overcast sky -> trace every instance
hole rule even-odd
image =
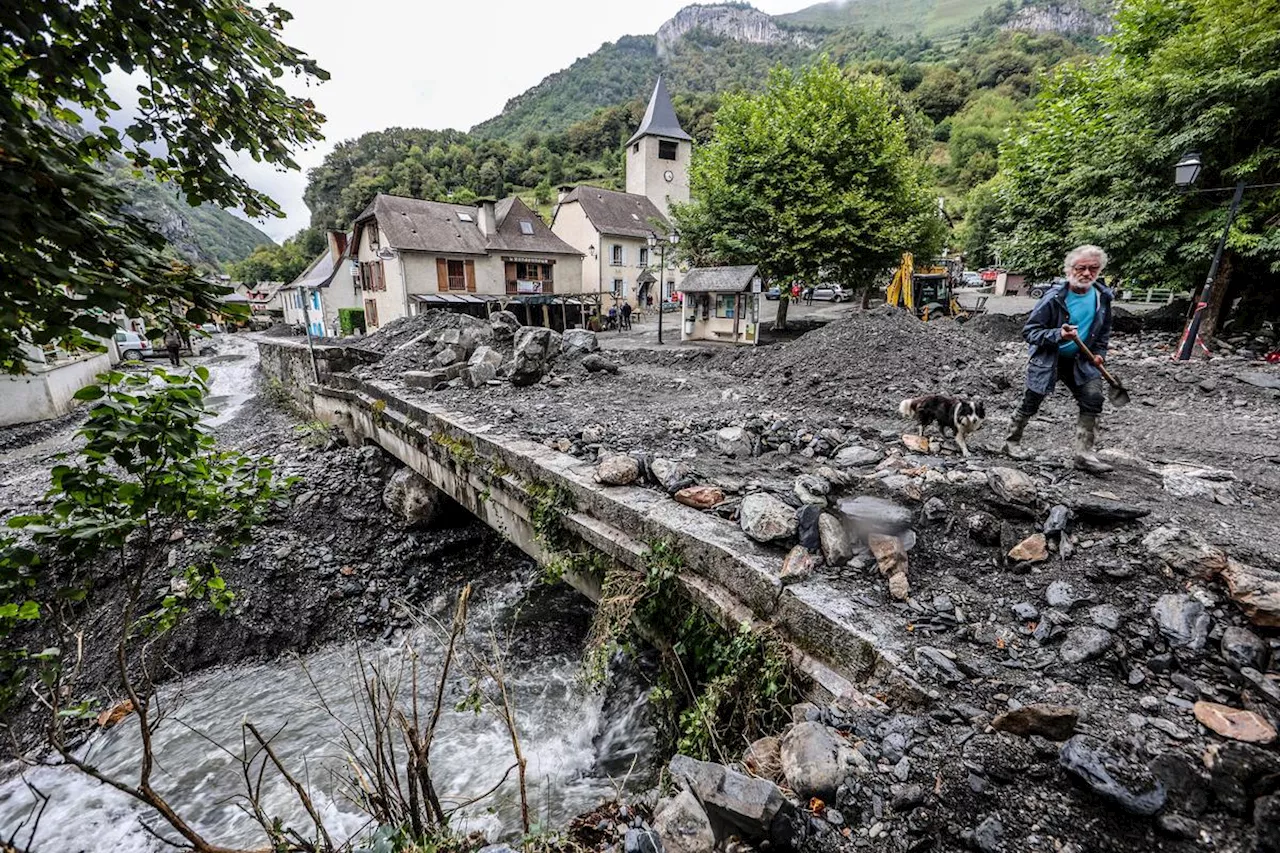
[[[275,240],[282,240],[309,224],[309,212],[302,201],[307,169],[319,164],[335,143],[392,126],[466,129],[499,113],[507,100],[608,42],[628,34],[651,34],[690,0],[651,0],[641,3],[592,0],[366,0],[360,4],[333,0],[275,0],[296,16],[286,28],[283,40],[311,55],[333,78],[311,89],[289,86],[295,92],[307,91],[328,120],[322,129],[327,140],[296,155],[301,172],[280,173],[250,160],[234,160],[236,171],[276,199],[289,217],[255,223]],[[754,0],[755,7],[773,15],[805,7],[814,0]]]

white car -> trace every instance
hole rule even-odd
[[[137,361],[155,353],[149,340],[135,332],[118,329],[113,337],[122,359],[126,361]]]
[[[849,292],[842,286],[838,284],[823,284],[813,288],[812,297],[814,301],[827,301],[840,302],[847,301],[850,297]]]

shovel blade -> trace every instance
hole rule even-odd
[[[1113,385],[1109,387],[1109,398],[1112,405],[1118,408],[1127,405],[1130,401],[1130,396],[1126,389],[1118,385]]]

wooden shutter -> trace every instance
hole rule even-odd
[[[476,287],[475,266],[473,260],[465,260],[465,271],[466,291],[472,293],[476,292]]]
[[[373,263],[373,277],[375,281],[375,289],[381,291],[386,291],[386,286],[384,274],[383,262],[380,260]]]
[[[438,291],[443,292],[447,292],[449,288],[448,285],[448,267],[447,260],[443,258],[437,258],[436,261]]]
[[[370,299],[364,300],[365,318],[367,326],[371,328],[379,326],[378,322],[377,305],[376,300]]]
[[[518,292],[517,279],[517,263],[509,261],[504,263],[504,289],[506,293],[511,294]]]

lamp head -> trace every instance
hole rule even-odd
[[[1187,188],[1193,185],[1197,180],[1202,169],[1202,163],[1198,152],[1187,152],[1175,166],[1175,183],[1178,187]]]

